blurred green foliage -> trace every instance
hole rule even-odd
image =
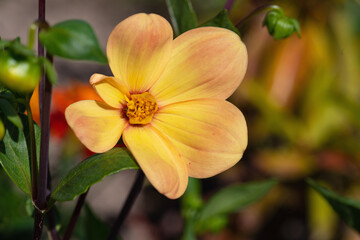
[[[33,220],[32,218],[28,216],[25,210],[25,204],[28,198],[28,197],[16,188],[5,173],[4,174],[4,169],[0,168],[0,191],[1,195],[0,200],[0,239],[9,240],[22,239],[26,239],[32,234]]]

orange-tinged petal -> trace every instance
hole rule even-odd
[[[121,110],[112,108],[105,103],[92,100],[83,100],[70,105],[65,112],[65,116],[68,123],[80,141],[90,150],[97,153],[105,152],[115,146],[118,141],[119,140],[124,129],[127,125],[127,121],[122,116]]]
[[[120,22],[112,32],[108,40],[107,47],[107,54],[110,67],[115,77],[121,79],[126,83],[128,88],[131,93],[139,93],[148,90],[159,77],[167,64],[171,54],[173,35],[172,29],[169,23],[161,16],[154,14],[150,14],[138,13]]]
[[[189,176],[199,178],[206,178],[217,174],[233,166],[240,160],[247,145],[247,129],[245,120],[240,110],[230,103],[226,101],[217,99],[200,99],[177,103],[163,107],[153,118],[152,126],[165,134],[172,142],[186,161],[188,166]]]
[[[99,95],[106,103],[112,107],[116,108],[120,108],[123,106],[122,105],[126,104],[126,100],[125,96],[129,97],[130,95],[127,89],[122,81],[114,77],[109,77],[104,75],[98,74],[93,74],[90,79],[90,83],[94,88]]]
[[[130,126],[125,129],[123,136],[124,142],[134,156],[143,171],[151,183],[159,192],[172,199],[178,198],[183,194],[187,187],[188,179],[187,169],[184,161],[174,146],[158,131],[152,128],[150,124],[142,127],[138,127]]]
[[[176,102],[202,98],[213,98],[226,99],[236,90],[243,78],[247,67],[247,54],[246,47],[235,33],[227,29],[210,27],[203,27],[187,31],[174,40],[172,55],[170,60],[164,72],[159,79],[150,90],[150,93],[155,96],[160,106]]]

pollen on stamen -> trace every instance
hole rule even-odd
[[[150,123],[152,119],[155,112],[157,111],[158,107],[155,99],[150,93],[146,92],[145,92],[141,94],[134,94],[130,96],[130,99],[127,99],[127,103],[126,114],[129,119],[129,123],[132,124],[146,124]]]

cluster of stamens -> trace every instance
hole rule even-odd
[[[127,107],[126,114],[129,119],[129,123],[132,124],[146,124],[150,123],[155,112],[157,111],[158,107],[154,97],[149,93],[145,92],[141,94],[134,94],[130,96],[130,99],[127,99]]]

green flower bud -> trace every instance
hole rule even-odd
[[[37,58],[35,57],[24,57],[15,55],[6,50],[0,52],[0,83],[10,90],[20,93],[27,93],[33,91],[41,79],[42,71],[41,67]]]
[[[268,13],[265,18],[263,24],[263,26],[267,26],[269,34],[273,36],[276,40],[289,37],[290,36],[291,36],[295,31],[300,38],[300,27],[298,21],[295,19],[286,17],[283,11],[279,9],[277,10],[273,10],[269,12]]]
[[[264,20],[263,25],[264,26],[266,25],[268,29],[269,34],[272,35],[273,35],[277,21],[281,18],[283,14],[279,11],[275,10],[268,12]]]
[[[5,134],[5,128],[4,124],[0,118],[0,141],[4,138]]]

